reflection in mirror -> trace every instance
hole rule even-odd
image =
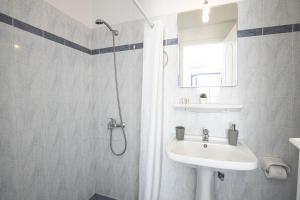
[[[191,11],[178,14],[178,30],[180,59],[178,74],[179,72],[179,86],[184,87],[222,86],[237,86],[237,4],[228,4],[223,6],[214,7],[210,9],[208,21],[202,19],[202,10]]]

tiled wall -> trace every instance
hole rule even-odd
[[[287,140],[291,137],[300,137],[299,127],[300,117],[299,113],[300,103],[300,62],[299,58],[300,52],[300,32],[291,32],[288,33],[238,38],[238,87],[230,88],[212,88],[190,89],[177,88],[177,50],[175,46],[166,47],[169,55],[169,64],[165,69],[165,112],[164,143],[166,143],[174,133],[174,127],[179,124],[186,127],[188,133],[200,135],[203,127],[208,128],[212,136],[219,136],[226,137],[226,131],[229,127],[229,122],[235,122],[240,132],[240,137],[255,153],[259,159],[263,156],[279,156],[291,166],[292,170],[287,181],[267,181],[261,169],[248,172],[237,172],[225,171],[225,181],[221,182],[216,178],[217,200],[238,200],[243,199],[268,200],[296,199],[296,184],[298,152]],[[239,3],[239,30],[258,28],[290,24],[296,24],[300,22],[300,0],[244,0]],[[161,200],[194,200],[196,175],[194,170],[171,161],[164,155]],[[198,102],[198,97],[201,92],[208,92],[213,102],[241,103],[245,106],[240,113],[202,114],[180,112],[173,109],[172,105],[178,102],[180,97],[188,97],[194,102]]]
[[[116,199],[129,200],[138,199],[138,175],[140,124],[141,109],[142,75],[142,48],[136,50],[122,51],[117,53],[117,65],[121,106],[124,122],[127,124],[125,128],[128,144],[126,153],[120,157],[116,157],[111,153],[109,145],[109,133],[107,129],[108,118],[114,117],[119,121],[117,106],[114,77],[113,57],[111,53],[106,54],[94,55],[92,61],[95,90],[94,93],[95,109],[94,116],[97,134],[96,141],[96,158],[97,162],[96,169],[96,193],[108,196]],[[141,42],[143,41],[143,22],[138,21],[115,26],[113,27],[121,32],[117,38],[116,45],[122,45]],[[112,46],[112,40],[111,33],[104,27],[93,30],[93,48],[103,48]],[[113,146],[116,151],[120,152],[123,148],[124,142],[120,128],[113,131]]]
[[[95,123],[97,124],[96,155],[97,162],[96,173],[96,193],[106,195],[117,199],[128,200],[138,199],[139,152],[140,138],[140,127],[142,84],[142,70],[143,58],[142,49],[132,49],[131,50],[117,52],[117,58],[118,76],[120,87],[120,93],[121,107],[124,120],[127,124],[126,128],[126,132],[128,143],[127,151],[123,157],[116,157],[111,153],[109,145],[109,133],[107,129],[108,118],[114,117],[119,121],[115,91],[113,60],[111,52],[93,56],[92,61],[95,88],[98,88],[94,91],[95,99]],[[143,21],[136,21],[113,26],[118,30],[120,34],[116,39],[116,45],[123,47],[128,46],[128,44],[140,44],[143,40]],[[112,43],[111,33],[104,27],[93,30],[92,49],[111,47]],[[176,34],[170,34],[169,32],[176,32],[176,20],[174,18],[166,17],[165,22],[168,26],[164,43],[167,46],[171,46],[177,43]],[[113,146],[116,150],[121,151],[124,144],[120,129],[114,132]]]
[[[95,192],[95,171],[93,119],[91,114],[93,109],[92,95],[92,70],[90,55],[1,22],[0,27],[0,128],[0,200],[77,200],[89,199]],[[90,31],[82,25],[67,17],[43,1],[39,0],[11,0],[7,1],[1,0],[0,6],[1,12],[34,26],[88,47]],[[14,44],[18,44],[20,48],[13,48]]]
[[[120,31],[116,44],[132,50],[117,52],[117,59],[119,75],[121,107],[127,127],[128,148],[124,157],[116,157],[111,154],[109,147],[109,135],[106,129],[107,118],[112,117],[118,118],[113,75],[112,53],[105,53],[93,56],[61,44],[29,33],[4,23],[0,23],[0,82],[0,200],[32,200],[87,199],[97,193],[124,200],[132,200],[138,198],[138,171],[140,116],[142,73],[142,48],[134,49],[131,44],[141,43],[143,39],[143,20],[113,26]],[[297,166],[297,150],[288,143],[288,137],[299,137],[300,81],[300,32],[287,33],[238,38],[238,87],[230,88],[219,88],[183,89],[177,87],[177,46],[165,46],[170,62],[165,68],[165,83],[164,144],[173,136],[175,125],[184,125],[189,133],[200,134],[203,127],[209,128],[211,135],[225,137],[229,122],[235,122],[240,132],[240,136],[259,158],[270,155],[280,156],[292,167],[292,173],[287,181],[267,181],[260,169],[249,172],[235,172],[225,171],[225,182],[216,181],[217,199],[233,200],[244,199],[271,200],[295,199]],[[40,0],[1,0],[0,12],[90,49],[102,49],[111,46],[111,34],[103,27],[92,31],[64,15],[49,5]],[[300,0],[244,0],[239,3],[239,30],[300,23]],[[163,152],[163,169],[161,195],[161,200],[194,200],[196,175],[193,169],[171,162]],[[195,103],[202,91],[209,93],[212,102],[242,103],[244,107],[241,113],[200,114],[175,111],[172,106],[181,97],[190,97]],[[177,38],[176,14],[163,18],[166,26],[165,39]],[[117,130],[114,134],[114,148],[119,151],[123,144],[121,132]],[[13,44],[18,44],[22,47],[18,49],[13,48]]]

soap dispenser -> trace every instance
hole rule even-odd
[[[234,124],[232,124],[232,126],[228,131],[228,140],[229,144],[235,146],[237,145],[238,137],[238,130],[236,130],[236,125]]]

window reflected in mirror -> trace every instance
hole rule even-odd
[[[237,4],[229,4],[221,6],[210,8],[209,19],[203,22],[202,17],[202,10],[198,10],[181,13],[178,16],[178,27],[180,60],[178,74],[179,72],[179,87],[193,87],[216,86],[237,86]]]

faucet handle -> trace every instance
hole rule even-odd
[[[110,131],[111,130],[116,126],[116,120],[113,118],[109,118],[108,117],[109,121],[107,125],[107,127]]]
[[[208,135],[209,134],[209,130],[207,129],[203,129],[203,135]]]
[[[115,122],[116,124],[116,120],[113,118],[107,118],[111,121],[110,122],[114,124]]]

